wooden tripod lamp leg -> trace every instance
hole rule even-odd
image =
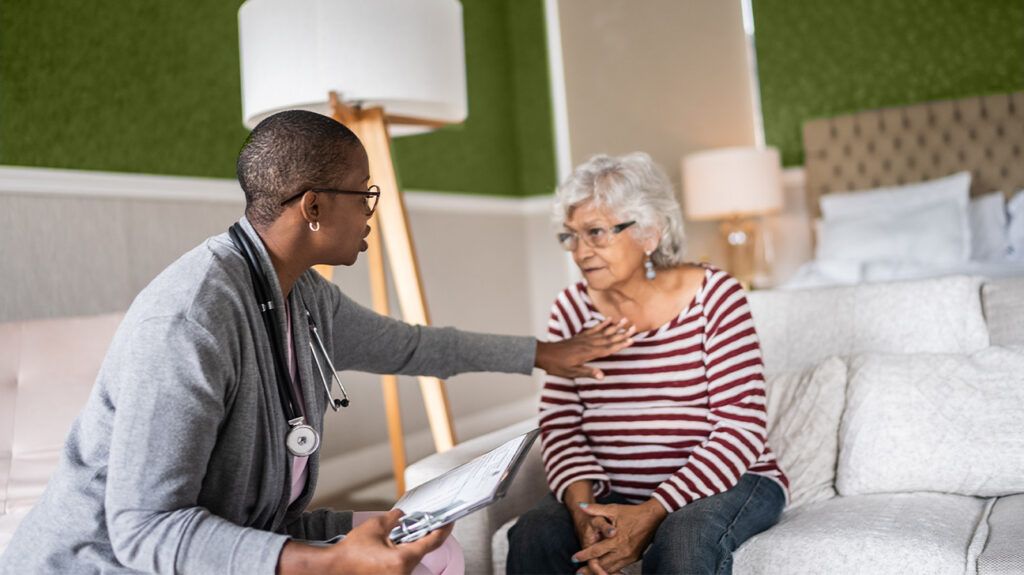
[[[380,376],[386,415],[396,489],[398,497],[405,493],[404,471],[406,464],[406,456],[400,409],[400,405],[397,376],[388,374]],[[388,300],[387,285],[378,220],[376,214],[371,221],[371,231],[367,238],[368,248],[367,252],[373,310],[383,315],[389,315],[390,308]]]
[[[406,465],[406,461],[397,376],[388,374],[381,376],[381,386],[386,415],[393,470],[396,486],[397,497],[401,497],[405,492],[404,472]],[[367,257],[371,290],[372,308],[379,314],[389,316],[390,312],[380,230],[379,219],[375,213],[370,223],[371,231],[367,238]],[[353,110],[341,106],[336,94],[332,93],[330,99],[334,119],[350,127],[359,135],[363,127]],[[328,271],[332,272],[333,268],[328,267]]]
[[[404,319],[411,324],[430,325],[429,317],[403,199],[399,191],[390,149],[390,144],[384,112],[379,108],[359,111],[358,133],[369,156],[371,179],[384,190],[377,212],[377,217],[388,253],[394,282]],[[444,452],[455,445],[455,437],[448,402],[443,382],[435,377],[419,377],[420,385],[435,445],[438,452]]]

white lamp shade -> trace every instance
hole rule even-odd
[[[783,204],[780,157],[777,148],[747,148],[714,149],[687,155],[682,162],[685,215],[692,220],[720,219],[764,214],[780,210]]]
[[[467,116],[465,61],[461,3],[457,0],[247,0],[238,12],[244,125],[251,128],[271,114],[288,109],[304,109],[330,115],[329,92],[335,91],[341,100],[349,105],[382,106],[388,114],[447,123],[461,123]],[[395,125],[390,132],[394,137],[430,130],[424,126]]]

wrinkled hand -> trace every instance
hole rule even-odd
[[[367,574],[409,574],[421,561],[424,555],[439,547],[451,533],[453,524],[432,532],[417,541],[396,545],[389,540],[390,531],[396,526],[403,513],[397,509],[372,518],[356,527],[341,541],[328,549],[332,556],[326,573]]]
[[[584,364],[593,360],[611,355],[633,344],[632,336],[636,333],[636,328],[625,318],[615,323],[610,317],[599,324],[581,332],[572,338],[556,342],[538,342],[536,353],[536,366],[552,375],[569,378],[587,377],[602,379],[604,374],[601,370]]]
[[[585,548],[574,555],[573,560],[581,564],[587,564],[577,572],[589,575],[605,575],[616,573],[641,558],[667,512],[656,500],[650,500],[640,505],[590,504],[580,509],[589,516],[607,519],[613,527],[613,534]]]

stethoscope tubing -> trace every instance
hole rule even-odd
[[[268,283],[258,264],[258,260],[255,254],[255,247],[237,222],[229,229],[229,233],[236,246],[240,249],[249,269],[255,293],[260,309],[262,319],[272,347],[272,355],[277,376],[275,379],[278,386],[282,404],[287,418],[292,421],[303,416],[295,398],[289,382],[284,381],[288,372],[280,353],[282,346],[278,334],[276,309],[273,300],[267,292]]]

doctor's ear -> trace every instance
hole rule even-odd
[[[311,222],[319,220],[320,216],[319,211],[319,199],[317,193],[311,191],[303,196],[301,202],[301,211],[304,218],[307,222]]]

